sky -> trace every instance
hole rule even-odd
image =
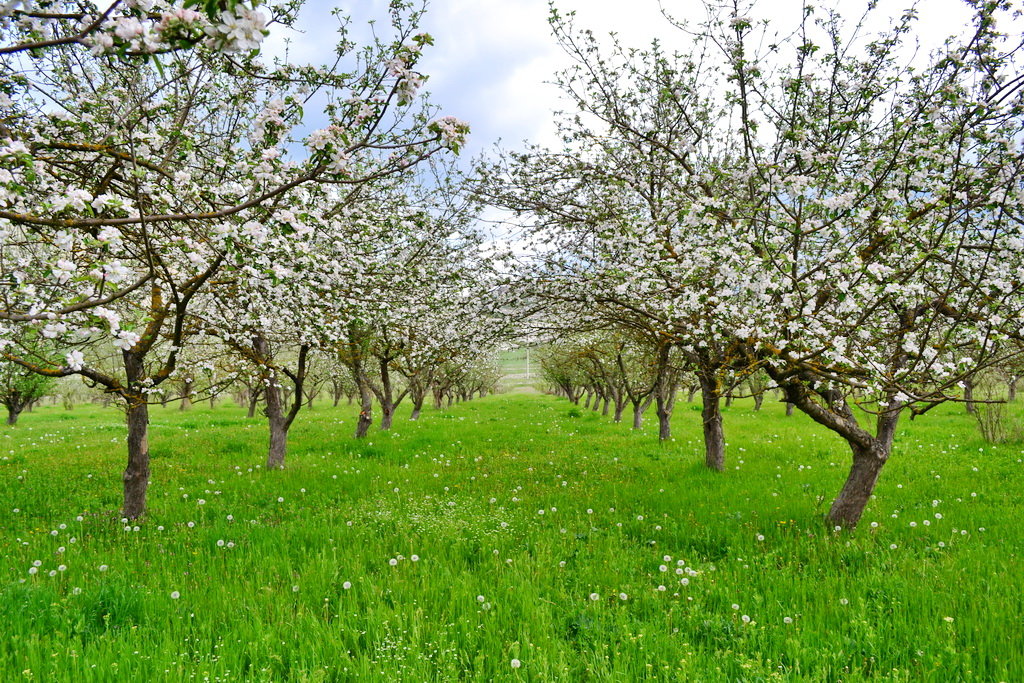
[[[519,148],[524,139],[548,145],[556,144],[552,111],[568,107],[550,80],[569,63],[550,33],[547,0],[430,0],[422,28],[434,37],[436,45],[426,48],[418,68],[429,77],[426,87],[442,114],[455,116],[470,123],[473,131],[463,156],[472,157],[491,149],[500,139],[504,148]],[[699,0],[556,0],[560,12],[576,11],[576,26],[590,29],[600,37],[615,32],[622,43],[643,48],[656,36],[668,47],[685,47],[687,37],[663,18],[662,7],[675,17],[698,20],[705,15]],[[297,61],[319,63],[329,60],[336,38],[337,20],[329,13],[336,6],[353,18],[353,26],[365,26],[365,20],[376,18],[386,26],[387,0],[307,0],[297,25],[301,32],[291,32],[290,56]],[[920,2],[919,33],[926,44],[954,31],[968,16],[960,0],[928,0]],[[762,0],[746,13],[755,18],[771,18],[791,25],[800,16],[801,0]],[[911,0],[879,0],[884,13],[898,14]],[[285,32],[278,30],[271,35],[266,46],[273,54],[282,51]],[[842,0],[843,11],[863,6],[861,0]],[[885,22],[877,22],[877,30],[886,28]]]

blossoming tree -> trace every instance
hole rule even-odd
[[[124,516],[142,515],[149,476],[147,403],[152,392],[174,375],[180,351],[196,330],[191,314],[220,276],[243,277],[246,255],[262,255],[273,240],[303,242],[302,220],[294,212],[305,188],[329,184],[354,197],[367,182],[401,171],[442,149],[457,149],[468,127],[450,117],[432,121],[410,108],[422,79],[414,64],[430,36],[415,33],[413,22],[419,15],[394,6],[394,40],[379,39],[359,53],[343,34],[338,54],[352,56],[348,71],[289,65],[263,66],[251,55],[224,54],[225,45],[201,45],[144,60],[123,52],[132,69],[106,56],[92,56],[75,40],[21,55],[31,66],[2,103],[5,141],[0,146],[0,227],[4,246],[1,261],[4,358],[47,376],[82,375],[124,400],[128,416],[128,463],[124,475]],[[58,363],[29,355],[17,331],[26,325],[65,350]],[[317,92],[327,94],[329,126],[306,135],[302,126],[303,105]],[[113,345],[123,360],[120,370],[101,369],[92,361]]]

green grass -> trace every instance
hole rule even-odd
[[[755,414],[743,400],[726,411],[729,469],[720,475],[703,470],[698,411],[683,401],[676,407],[675,442],[659,446],[651,423],[641,434],[547,396],[505,394],[426,414],[417,424],[399,417],[392,433],[373,432],[363,444],[353,440],[354,410],[318,406],[295,422],[286,471],[263,472],[265,424],[233,406],[153,409],[151,443],[154,458],[148,517],[136,530],[117,519],[125,437],[119,412],[91,407],[39,409],[0,434],[0,679],[58,681],[603,680],[1024,680],[1018,637],[1023,626],[1020,446],[987,446],[959,406],[946,406],[901,427],[896,449],[857,533],[834,534],[819,520],[847,474],[848,454],[840,441],[799,415],[786,419],[779,403]]]

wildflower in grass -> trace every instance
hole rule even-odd
[[[398,560],[394,558],[390,558],[388,562],[390,566],[395,567],[393,566],[397,566],[398,562]]]
[[[57,571],[62,572],[66,571],[67,570],[67,566],[62,564],[58,566]]]
[[[765,540],[765,536],[761,534],[759,534],[756,536],[756,540],[760,542],[764,541]]]
[[[162,531],[164,530],[164,526],[163,525],[159,525],[157,528],[158,531]]]
[[[558,565],[560,568],[564,568],[566,566],[566,562],[563,560],[558,563]]]
[[[749,624],[751,621],[751,617],[749,617],[749,616],[745,614],[741,616],[741,621],[745,624]]]
[[[297,585],[293,585],[292,590],[294,592],[298,592],[299,590],[299,586]]]
[[[656,588],[659,592],[663,592],[667,590],[666,586],[664,585],[660,585]]]
[[[180,592],[175,590],[170,593],[170,598],[176,600],[180,598]]]
[[[59,546],[61,547],[58,547],[56,552],[59,554],[63,554],[66,550],[67,549],[63,546]]]
[[[105,572],[108,570],[108,566],[104,564],[101,564],[97,569],[101,572]]]
[[[934,518],[935,516],[935,519],[941,520],[943,517],[941,513],[935,513]]]
[[[522,665],[521,661],[519,659],[513,658],[510,663],[510,666],[515,669],[519,669]]]
[[[227,521],[232,522],[233,522],[234,518],[233,515],[229,514],[226,517]]]
[[[870,528],[876,528],[879,526],[878,522],[871,522],[870,526],[872,527]]]
[[[477,599],[477,601],[481,603],[485,602],[486,598],[482,595],[478,595],[476,599]]]
[[[284,502],[284,498],[282,497],[278,497],[277,501],[278,503],[282,503]]]
[[[625,592],[620,592],[618,596],[620,600],[624,601],[628,600],[628,596]]]
[[[54,577],[57,575],[57,571],[55,570],[51,570],[48,572],[48,576],[53,577]]]
[[[84,519],[84,517],[80,515],[76,516],[76,521],[78,522],[82,522]],[[17,510],[14,511],[17,512]]]
[[[347,581],[343,582],[342,587],[344,590],[348,590],[352,588],[352,584],[350,581]]]
[[[198,499],[197,504],[201,506],[206,504],[206,503],[205,499]]]
[[[418,555],[414,554],[412,555],[411,555],[409,559],[413,562],[418,562],[420,558],[419,557]]]
[[[894,543],[889,545],[890,550],[896,550],[898,547],[898,545]]]
[[[734,603],[734,604],[731,605],[731,608],[735,611],[740,609],[739,605]]]
[[[222,547],[225,545],[225,541],[222,539],[218,539],[217,543],[216,543],[218,547]]]
[[[783,618],[783,622],[786,624],[791,624],[793,623],[793,619],[791,617],[787,616]]]
[[[679,583],[684,586],[688,586],[690,582],[689,578],[683,577],[685,578],[680,579]],[[734,605],[734,609],[738,609],[738,607]]]
[[[849,600],[846,598],[842,598],[839,600],[840,604],[845,606],[849,604]]]
[[[954,621],[954,617],[949,616],[945,616],[944,618],[943,616],[943,620],[949,623],[955,622]]]
[[[35,575],[38,571],[38,568],[35,566],[33,566],[28,569],[28,573],[31,575]]]
[[[42,561],[40,560],[34,560],[33,562],[33,566],[36,567],[40,567],[42,563]]]
[[[594,592],[595,593],[591,593],[589,597],[591,601],[596,601],[600,599],[600,597],[598,593]]]
[[[194,528],[195,524],[192,520],[187,523],[187,527],[190,528]]]
[[[668,571],[668,567],[665,565],[660,565],[659,567],[659,571],[663,572],[667,572]]]

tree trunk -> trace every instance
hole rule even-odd
[[[185,383],[181,393],[181,401],[179,407],[179,411],[189,411],[192,407],[192,402],[191,398],[193,383],[190,381]]]
[[[963,395],[965,403],[966,412],[973,415],[977,413],[977,408],[973,398],[973,393],[974,385],[973,378],[969,378],[964,381],[964,390]]]
[[[8,405],[7,408],[8,412],[8,416],[6,422],[7,426],[12,426],[16,425],[19,416],[21,412],[21,408],[16,406]]]
[[[254,418],[261,393],[262,391],[254,390],[250,392],[248,407],[247,418]]]
[[[616,423],[620,423],[622,421],[622,417],[626,403],[626,398],[621,391],[615,396],[613,421]]]
[[[602,416],[608,417],[609,413],[609,405],[610,399],[606,392],[603,399]]]
[[[733,399],[733,394],[730,390],[725,396],[726,400],[725,406],[727,407],[731,407]]]
[[[791,403],[787,403],[786,406],[786,416],[792,416],[794,411],[795,406]]]
[[[143,397],[136,397],[128,400],[126,417],[128,433],[127,443],[128,449],[128,462],[122,476],[124,498],[123,503],[122,516],[133,520],[143,515],[145,511],[147,490],[150,476],[148,438],[148,406]]]
[[[633,411],[632,430],[639,430],[642,428],[643,420],[643,416],[645,408],[641,403],[633,403]]]
[[[693,384],[688,387],[687,394],[687,403],[693,403],[695,394],[699,388],[699,384]]]
[[[592,395],[590,391],[587,391],[583,407],[585,409],[589,409]]]
[[[1011,377],[1008,383],[1008,402],[1012,402],[1016,400],[1017,385],[1019,378],[1017,377]]]
[[[761,410],[764,399],[763,392],[758,392],[753,395],[754,403],[754,410],[757,411]]]
[[[360,404],[360,410],[355,433],[355,438],[364,438],[367,434],[372,423],[372,394],[364,379],[357,380],[359,386]]]
[[[659,441],[668,441],[671,437],[671,409],[666,399],[659,395],[656,400],[657,405],[656,409],[656,413],[659,420]]]
[[[421,414],[423,404],[424,404],[426,396],[426,388],[418,388],[414,390],[410,390],[410,398],[412,402],[413,408],[412,412],[410,416],[410,420],[418,420]]]
[[[700,384],[702,403],[702,416],[703,434],[705,446],[705,463],[708,468],[719,471],[724,470],[725,456],[725,443],[722,425],[722,417],[720,409],[720,391],[714,377],[701,377]]]
[[[830,523],[848,529],[856,527],[869,500],[882,468],[888,457],[888,453],[881,443],[876,443],[867,448],[850,443],[853,454],[853,463],[846,482],[832,505],[827,517]]]
[[[268,419],[269,429],[269,444],[266,469],[283,469],[286,455],[288,426],[284,414],[280,387],[276,383],[276,374],[272,373],[268,385],[265,390],[266,407],[264,413]]]

